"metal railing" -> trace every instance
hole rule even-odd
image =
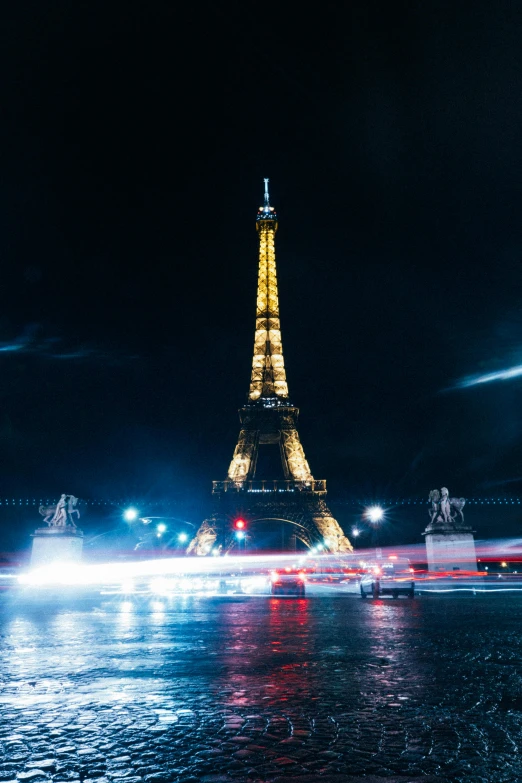
[[[285,480],[234,481],[230,480],[223,481],[213,481],[213,493],[232,492],[269,493],[300,493],[305,492],[326,494],[326,480],[311,480],[307,481]]]

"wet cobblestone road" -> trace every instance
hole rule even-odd
[[[0,781],[50,781],[91,780],[130,783],[257,781],[345,781],[368,775],[389,780],[522,781],[519,745],[522,740],[522,596],[506,595],[371,602],[353,598],[291,600],[263,599],[178,598],[164,611],[123,611],[118,604],[77,609],[26,607],[3,598],[1,603]]]

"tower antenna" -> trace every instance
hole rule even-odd
[[[269,207],[269,193],[268,188],[269,178],[264,178],[265,191],[264,192],[264,205],[265,207]]]

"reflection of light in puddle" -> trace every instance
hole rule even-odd
[[[154,711],[158,717],[158,721],[162,723],[174,723],[179,721],[178,715],[170,711],[162,709],[155,709]]]
[[[119,607],[120,612],[116,615],[118,623],[121,626],[128,629],[132,626],[136,618],[134,611],[135,607],[132,601],[122,601]]]
[[[69,641],[74,634],[80,630],[84,633],[84,629],[78,623],[77,618],[75,615],[68,613],[62,613],[55,617],[51,625],[52,630],[57,637],[62,637]]]
[[[12,674],[17,678],[21,676],[31,678],[42,666],[42,652],[38,647],[38,632],[35,626],[31,621],[23,619],[15,619],[7,625],[7,640],[11,649],[8,659],[9,664],[12,668]],[[33,693],[26,695],[21,695],[21,699],[26,703],[33,703]]]
[[[10,642],[16,646],[16,653],[23,652],[33,649],[31,647],[25,647],[25,645],[32,645],[36,640],[34,624],[28,620],[16,619],[11,622],[7,627],[7,637]]]

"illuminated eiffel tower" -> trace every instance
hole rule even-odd
[[[265,179],[264,205],[258,209],[256,225],[259,237],[259,266],[256,311],[256,324],[250,389],[247,404],[239,410],[241,429],[226,480],[213,482],[214,507],[211,516],[203,522],[188,549],[189,553],[205,555],[213,551],[228,551],[235,542],[234,522],[240,515],[245,521],[250,534],[264,521],[288,522],[292,527],[292,533],[308,547],[320,545],[326,551],[347,552],[352,550],[352,546],[325,503],[326,481],[313,479],[297,430],[298,409],[290,402],[282,349],[275,253],[275,235],[278,224],[275,209],[269,204],[268,179]],[[259,449],[268,444],[279,444],[284,480],[269,480],[256,474]]]

